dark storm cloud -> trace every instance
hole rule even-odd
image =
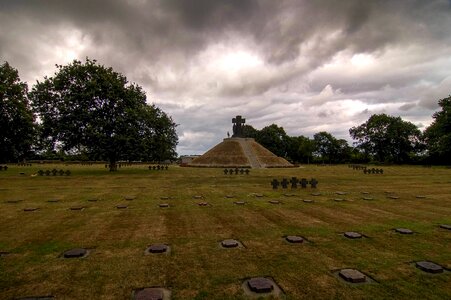
[[[347,129],[363,122],[373,113],[383,112],[404,116],[419,124],[428,124],[439,99],[448,95],[451,78],[451,6],[449,1],[441,0],[370,1],[350,0],[343,1],[253,0],[165,0],[157,1],[135,0],[90,0],[72,1],[50,0],[32,1],[20,0],[12,1],[0,0],[0,59],[8,61],[19,70],[22,79],[30,83],[54,72],[54,64],[65,64],[75,58],[82,59],[87,56],[113,68],[145,88],[150,101],[157,103],[179,123],[180,148],[182,152],[202,152],[226,135],[231,126],[230,119],[236,114],[245,115],[250,123],[260,128],[273,122],[283,126],[292,135],[310,135],[323,129],[348,138]]]

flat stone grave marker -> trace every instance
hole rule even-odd
[[[6,203],[14,204],[24,201],[21,199],[14,199],[10,200],[7,200]]]
[[[224,197],[230,199],[236,197],[233,195],[227,195]]]
[[[24,208],[23,211],[27,212],[31,212],[39,210],[39,208],[37,207],[26,207],[28,208]]]
[[[416,262],[416,267],[421,270],[428,273],[438,274],[439,273],[443,273],[444,270],[443,267],[435,263],[428,261],[419,261],[421,262]]]
[[[75,211],[80,211],[86,208],[83,206],[73,206],[75,207],[70,207],[70,210]]]
[[[234,204],[237,205],[244,205],[247,203],[243,201],[235,201]]]
[[[259,193],[257,193],[256,192],[255,197],[259,198],[264,197],[264,195]]]
[[[370,197],[364,197],[361,199],[366,200],[374,200],[374,198]]]
[[[427,197],[423,195],[416,195],[416,198],[420,199],[424,199]]]
[[[308,203],[313,203],[314,201],[315,200],[307,199],[303,199],[303,202]]]
[[[300,236],[292,235],[290,235],[285,237],[285,240],[290,243],[303,243],[304,239]]]
[[[52,300],[56,298],[53,296],[29,296],[31,297],[27,297],[15,298],[13,299],[20,300]]]
[[[334,198],[333,200],[336,202],[341,202],[346,201],[344,199],[340,198]]]
[[[371,194],[369,193],[371,192],[364,191],[360,192],[365,195]]]
[[[150,287],[148,288],[144,288],[138,289],[133,291],[132,295],[132,299],[135,300],[165,300],[170,298],[170,291],[167,290],[163,288],[154,287]]]
[[[411,230],[406,228],[397,228],[396,227],[395,232],[402,234],[412,234],[415,233]]]
[[[386,197],[390,199],[395,199],[395,200],[400,198],[398,197],[400,196],[390,195]]]
[[[75,248],[64,252],[63,255],[64,258],[79,258],[84,257],[88,255],[88,250],[84,248]]]
[[[274,288],[273,282],[270,280],[266,278],[262,277],[256,277],[248,280],[247,283],[251,291],[261,294],[262,293],[270,293]]]
[[[161,244],[160,243],[156,244],[153,244],[148,247],[146,251],[146,252],[151,253],[164,253],[168,251],[169,250],[169,246],[165,244]]]
[[[343,234],[346,238],[353,239],[359,239],[363,237],[363,235],[357,232],[346,232]]]
[[[0,251],[0,257],[2,257],[10,254],[8,253],[10,252],[5,251]]]
[[[451,230],[451,225],[443,224],[442,225],[441,223],[440,228],[444,229]]]
[[[273,179],[271,182],[272,187],[273,189],[277,189],[279,185],[279,181],[277,179]]]
[[[294,197],[297,195],[295,194],[289,194],[285,193],[287,194],[282,194],[286,197]]]
[[[200,202],[199,201],[198,206],[203,206],[201,207],[208,206],[209,206],[209,203],[207,202]]]
[[[160,202],[159,207],[164,208],[168,208],[169,206],[169,204],[167,203],[161,203]]]
[[[221,242],[221,246],[224,248],[235,248],[239,246],[240,244],[237,240],[231,239],[227,239],[222,241]]]
[[[339,195],[346,195],[347,193],[348,192],[337,191],[336,194]]]
[[[128,201],[135,200],[136,198],[136,196],[132,195],[128,195],[123,198]]]
[[[318,192],[314,192],[316,193],[311,193],[312,196],[319,196],[322,194]]]
[[[204,197],[200,195],[195,195],[194,194],[193,199],[201,199]]]
[[[124,204],[119,204],[121,205],[117,205],[116,208],[119,209],[127,209],[128,207],[128,206]]]
[[[159,198],[161,199],[159,200],[168,200],[171,198],[167,196],[163,196]]]
[[[345,280],[345,281],[353,283],[361,283],[366,282],[366,277],[364,274],[357,270],[353,269],[343,269],[339,271],[339,276]]]
[[[271,204],[280,204],[282,203],[278,200],[269,200],[268,202]]]

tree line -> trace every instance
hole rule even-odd
[[[312,138],[304,136],[288,136],[283,128],[275,124],[270,125],[258,130],[249,125],[245,125],[243,130],[245,137],[253,138],[276,155],[283,157],[294,163],[349,163],[367,163],[371,162],[403,164],[407,163],[430,164],[444,164],[449,165],[451,161],[451,96],[439,101],[440,111],[433,114],[433,121],[431,125],[421,132],[416,125],[401,118],[384,114],[374,114],[364,123],[349,129],[350,136],[355,141],[351,147],[345,139],[338,139],[330,133],[323,131],[314,134]]]
[[[28,159],[51,159],[71,156],[84,160],[109,160],[110,170],[116,170],[116,162],[121,160],[134,161],[162,161],[176,158],[175,148],[178,141],[175,124],[170,116],[154,105],[147,104],[145,92],[136,84],[128,82],[126,77],[110,68],[100,65],[94,60],[87,58],[85,62],[75,60],[66,66],[58,65],[54,77],[44,77],[43,81],[36,83],[29,92],[27,84],[21,81],[17,70],[5,62],[0,67],[0,162],[13,162]]]
[[[116,161],[161,161],[175,159],[177,155],[175,148],[178,141],[176,126],[171,117],[154,105],[147,104],[145,93],[139,85],[128,82],[125,76],[86,57],[85,62],[75,60],[66,66],[58,65],[55,75],[33,85],[30,92],[26,83],[21,81],[17,70],[5,62],[0,67],[0,163],[22,161],[26,159],[59,159],[71,157],[81,160],[107,160],[110,164],[110,170],[116,170]],[[397,117],[384,114],[373,114],[365,123],[348,129],[354,142],[351,147],[345,139],[338,139],[328,132],[318,132],[311,138],[304,136],[288,136],[283,128],[274,123],[259,130],[245,124],[243,131],[246,137],[251,137],[277,155],[296,163],[338,163],[357,162],[445,164],[451,164],[451,96],[438,101],[440,111],[433,113],[433,123],[422,132],[412,123]]]

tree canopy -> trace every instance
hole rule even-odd
[[[366,122],[349,130],[351,137],[356,140],[355,145],[367,154],[374,156],[377,161],[384,162],[404,163],[409,162],[411,155],[419,149],[421,136],[421,132],[413,123],[403,120],[399,117],[395,117],[384,114],[374,114]]]
[[[147,105],[145,94],[140,86],[128,83],[126,77],[96,62],[87,58],[84,63],[77,60],[66,66],[57,65],[58,69],[54,77],[46,78],[35,85],[30,93],[33,109],[41,120],[40,129],[41,139],[50,149],[61,149],[68,152],[85,153],[92,159],[107,159],[110,163],[110,170],[115,170],[117,160],[154,160],[158,161],[174,158],[177,141],[177,136],[175,130],[176,125],[171,118],[154,105]]]
[[[326,161],[330,163],[341,163],[347,161],[350,157],[351,149],[346,140],[342,139],[338,139],[328,132],[323,131],[317,133],[314,135],[315,149],[315,154],[320,157],[323,162]]]
[[[19,75],[17,70],[10,66],[8,62],[4,62],[0,67],[0,158],[0,162],[4,162],[15,161],[25,159],[31,150],[34,137],[34,117],[27,98],[27,84],[20,81]]]
[[[438,104],[439,103],[441,110],[437,112],[432,116],[434,120],[430,126],[425,130],[424,136],[428,151],[431,158],[433,162],[439,162],[447,164],[451,164],[451,96],[449,97],[439,100]]]

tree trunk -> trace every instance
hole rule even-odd
[[[110,172],[117,171],[117,166],[116,162],[110,162],[109,166],[109,170]]]
[[[109,165],[109,171],[112,172],[117,171],[117,167],[116,158],[114,157],[110,157],[109,162],[110,162]]]

